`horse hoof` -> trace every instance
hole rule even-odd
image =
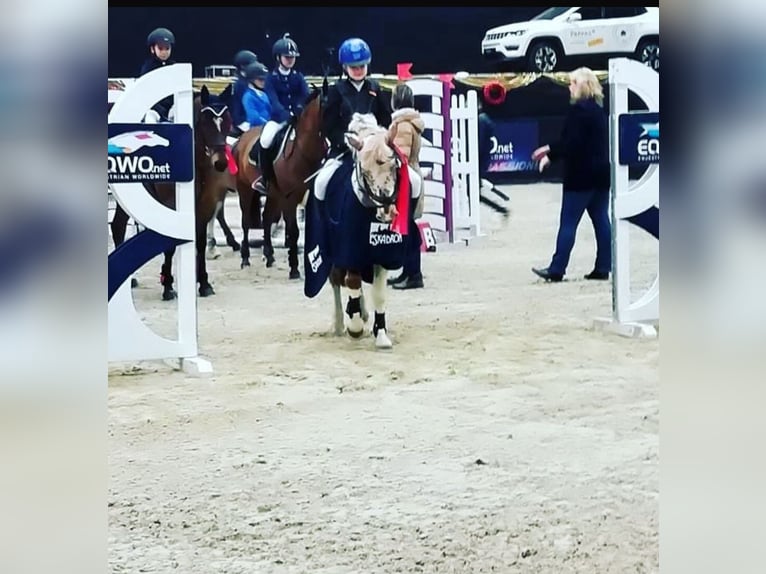
[[[139,284],[137,279],[136,278],[132,278],[131,281],[131,288],[135,288],[138,287]]]
[[[265,263],[267,268],[272,268],[276,260],[272,257],[268,258],[266,258]]]
[[[240,244],[236,242],[230,244],[229,245],[232,249],[235,252],[239,252],[241,248]]]
[[[220,253],[216,247],[211,247],[213,248],[208,248],[207,253],[207,259],[212,260],[214,260],[220,258],[221,254]]]
[[[385,330],[386,329],[380,329],[377,334],[375,344],[377,349],[391,349],[393,345]]]
[[[162,300],[165,301],[170,301],[176,299],[177,295],[177,293],[172,289],[167,289],[169,290],[164,290],[162,294]]]
[[[296,269],[292,269],[289,273],[289,279],[293,280],[298,279],[302,278],[301,277],[300,271]]]
[[[215,292],[211,285],[207,285],[205,286],[201,286],[199,289],[199,295],[202,297],[207,297],[215,294]]]
[[[358,331],[353,331],[349,328],[347,328],[346,331],[350,337],[355,338],[353,339],[358,339],[362,337],[364,333],[364,329],[362,329]]]
[[[241,269],[245,268],[250,266],[249,258],[248,260],[242,260],[241,263]]]

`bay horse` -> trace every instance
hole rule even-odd
[[[207,224],[214,217],[217,204],[223,200],[228,189],[234,187],[234,179],[228,168],[225,136],[231,128],[231,117],[227,107],[219,97],[210,94],[207,87],[203,85],[199,93],[194,94],[194,151],[195,173],[195,233],[197,281],[199,285],[199,295],[205,297],[215,293],[207,275],[205,253]],[[173,288],[172,259],[175,252],[175,248],[164,252],[164,262],[161,268],[162,300],[174,300],[177,294]],[[147,183],[143,185],[157,201],[169,208],[175,209],[175,183]],[[110,226],[115,247],[123,243],[129,216],[118,203]]]
[[[372,331],[377,349],[390,349],[393,344],[387,332],[386,317],[387,271],[402,267],[406,246],[403,234],[418,232],[413,216],[416,201],[410,201],[413,193],[421,193],[418,173],[408,166],[405,155],[394,146],[387,129],[378,125],[372,114],[354,114],[345,140],[354,154],[343,161],[329,180],[318,178],[314,192],[310,193],[306,208],[306,246],[304,250],[306,277],[304,292],[309,298],[315,296],[329,277],[334,297],[334,333],[340,336],[345,331],[353,338],[362,337],[368,316],[362,291],[362,282],[371,283],[374,312]],[[345,326],[340,288],[348,289],[348,297],[345,313],[349,323]]]
[[[301,275],[298,266],[298,241],[300,232],[297,220],[297,208],[302,202],[309,185],[304,181],[318,170],[327,151],[327,146],[321,130],[322,102],[327,90],[327,81],[321,88],[313,87],[302,112],[280,139],[275,139],[270,148],[278,153],[273,163],[274,178],[269,184],[269,190],[263,212],[263,252],[267,267],[272,267],[275,261],[270,228],[284,216],[290,279],[300,279]],[[243,216],[243,238],[240,251],[242,261],[241,268],[249,265],[249,251],[248,230],[260,205],[259,199],[250,186],[258,177],[260,171],[248,161],[249,152],[260,135],[261,127],[249,129],[240,139],[235,150],[239,172],[248,189],[237,184]]]

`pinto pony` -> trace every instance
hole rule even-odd
[[[309,196],[306,208],[306,245],[304,251],[306,273],[305,294],[309,297],[315,296],[329,277],[334,293],[334,330],[336,335],[342,335],[344,330],[353,338],[362,337],[368,316],[362,292],[362,282],[371,283],[374,312],[372,331],[377,349],[388,349],[392,347],[386,324],[386,282],[388,271],[402,266],[405,254],[404,234],[418,233],[413,217],[414,201],[410,201],[412,194],[420,192],[419,175],[407,165],[406,158],[392,143],[387,129],[377,125],[374,116],[355,114],[345,139],[353,155],[337,168],[324,189],[318,185]],[[342,287],[349,293],[345,313],[348,320],[345,325],[341,294]]]

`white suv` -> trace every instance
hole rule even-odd
[[[514,23],[490,29],[486,32],[481,45],[484,58],[496,62],[524,62],[528,71],[539,72],[551,72],[559,69],[564,58],[572,56],[583,57],[629,54],[659,72],[659,9],[655,7],[615,7],[551,7],[527,22]]]

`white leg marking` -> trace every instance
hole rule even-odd
[[[372,290],[372,296],[374,308],[376,314],[385,314],[386,308],[386,292],[387,270],[382,267],[376,265],[374,268],[374,276]],[[375,343],[377,348],[382,349],[388,349],[392,348],[393,344],[387,333],[387,329],[383,328],[378,330]]]

